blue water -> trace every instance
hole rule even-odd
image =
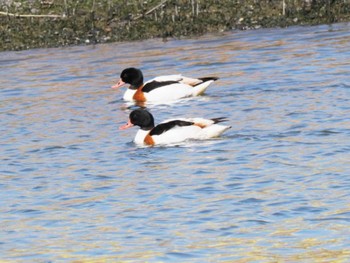
[[[293,27],[285,29],[263,29],[252,31],[237,31],[207,35],[199,38],[163,41],[157,39],[138,42],[0,53],[0,226],[0,261],[9,262],[274,262],[348,262],[350,258],[350,30],[349,23],[308,27]],[[117,91],[109,88],[119,77],[121,70],[130,66],[142,68],[146,79],[160,75],[181,73],[189,77],[213,76],[221,77],[200,98],[183,100],[173,105],[148,105],[157,122],[177,116],[198,117],[227,117],[232,128],[220,138],[199,142],[193,141],[174,147],[139,148],[132,142],[137,128],[119,132],[118,127],[126,122],[131,108],[122,101],[123,90]]]

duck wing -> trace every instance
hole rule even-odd
[[[159,135],[164,133],[175,127],[179,127],[190,126],[194,124],[195,123],[187,121],[181,120],[173,120],[168,122],[162,123],[153,128],[150,133],[151,137],[153,135]]]
[[[170,85],[179,83],[177,82],[179,81],[172,81],[174,80],[166,81],[158,81],[152,80],[154,81],[148,82],[143,86],[142,91],[143,92],[147,92],[147,93],[155,89]]]

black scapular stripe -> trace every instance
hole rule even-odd
[[[168,85],[179,83],[178,81],[163,81],[161,82],[157,81],[153,81],[151,82],[150,82],[144,85],[144,88],[143,86],[142,91],[147,93],[157,88],[162,87]]]
[[[179,127],[186,126],[190,126],[194,124],[193,122],[184,121],[180,120],[175,120],[169,122],[160,124],[156,126],[156,127],[151,130],[150,135],[159,135],[167,131],[176,126],[181,126]]]

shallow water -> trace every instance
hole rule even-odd
[[[350,74],[350,24],[336,24],[331,26],[299,27],[223,33],[196,38],[163,42],[159,40],[54,49],[41,49],[18,52],[2,52],[0,60],[0,141],[1,145],[0,192],[0,261],[16,262],[115,261],[134,262],[347,262],[350,257]],[[232,128],[220,138],[201,142],[194,141],[174,147],[139,148],[132,143],[137,128],[119,132],[118,127],[126,122],[130,110],[121,99],[123,90],[117,91],[108,88],[116,81],[121,70],[128,66],[142,67],[146,79],[159,75],[181,73],[187,76],[217,76],[221,78],[207,90],[206,95],[193,99],[186,99],[172,105],[148,105],[157,122],[177,116],[218,117],[227,116]]]

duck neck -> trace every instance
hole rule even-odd
[[[139,86],[135,85],[130,85],[128,88],[132,90],[137,90],[141,88],[142,88],[143,85]]]
[[[129,88],[135,90],[142,89],[143,85],[144,85],[143,82],[143,77],[139,78],[133,81],[129,82],[130,84]]]

